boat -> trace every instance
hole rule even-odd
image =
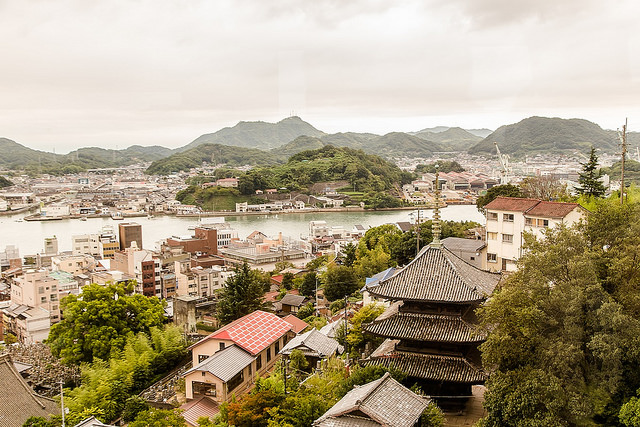
[[[121,212],[116,212],[111,214],[111,219],[116,220],[123,220],[124,218]]]
[[[87,221],[87,217],[85,216],[83,216],[79,218],[81,219],[79,220],[83,221]]]

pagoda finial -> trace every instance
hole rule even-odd
[[[438,248],[442,247],[441,240],[440,242],[441,231],[440,214],[439,210],[440,200],[439,177],[439,166],[436,162],[435,169],[436,167],[435,182],[435,205],[432,223],[432,231],[433,239],[430,245],[431,247]]]

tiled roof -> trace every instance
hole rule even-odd
[[[29,386],[17,371],[9,355],[0,356],[0,388],[3,392],[0,407],[0,427],[10,427],[21,426],[31,416],[39,416],[47,418],[52,414],[60,414],[60,406],[54,401],[36,394]]]
[[[293,328],[292,330],[297,334],[304,330],[305,329],[309,326],[307,323],[293,315],[294,314],[290,314],[282,318],[284,320],[291,324]]]
[[[328,357],[337,352],[342,354],[343,348],[338,343],[337,341],[324,335],[314,328],[312,330],[304,334],[294,337],[281,351],[282,354],[290,354],[295,349],[301,350],[305,356],[310,356],[323,358]]]
[[[115,427],[114,425],[106,424],[103,423],[93,416],[91,417],[83,420],[79,423],[74,426],[75,427]]]
[[[201,398],[192,401],[185,404],[180,407],[183,411],[182,416],[189,426],[198,426],[197,420],[201,417],[208,417],[212,420],[219,412],[219,406],[215,401],[206,396],[202,396]]]
[[[351,415],[346,414],[337,418],[327,418],[321,421],[319,420],[312,425],[315,427],[378,427],[382,425],[370,419]]]
[[[485,205],[484,209],[491,210],[509,211],[520,212],[524,212],[533,207],[541,201],[537,199],[516,198],[510,197],[504,197],[500,196]]]
[[[483,271],[467,263],[445,248],[438,248],[427,246],[405,268],[389,278],[381,281],[379,285],[369,288],[369,292],[374,296],[397,300],[405,300],[462,303],[469,303],[482,301],[492,293],[500,278],[500,274]]]
[[[219,329],[189,348],[197,347],[200,343],[209,339],[221,339],[230,340],[253,355],[255,355],[259,353],[292,329],[292,325],[274,314],[257,310]]]
[[[553,218],[563,218],[575,209],[582,207],[576,203],[564,203],[556,202],[542,201],[524,213],[528,216],[544,217]]]
[[[241,371],[252,362],[256,359],[256,358],[243,349],[235,345],[231,345],[222,350],[218,351],[197,365],[186,372],[185,375],[195,371],[199,371],[208,372],[215,376],[224,382],[228,381]]]
[[[443,246],[451,251],[457,251],[476,252],[481,250],[486,246],[486,242],[482,240],[474,239],[470,239],[455,237],[449,237],[442,240]]]
[[[364,366],[373,365],[377,365],[401,370],[409,376],[432,381],[443,381],[472,384],[480,384],[484,383],[486,376],[482,370],[471,363],[463,357],[459,356],[452,356],[406,352],[396,350],[392,350],[386,354],[371,358],[364,361]]]
[[[279,301],[283,305],[287,305],[297,307],[301,306],[306,298],[305,296],[299,295],[295,295],[288,293]]]
[[[473,326],[464,321],[458,316],[441,315],[417,313],[399,313],[382,319],[378,319],[363,328],[365,331],[372,334],[395,339],[404,339],[420,341],[455,342],[473,343],[482,342],[486,338],[484,334],[476,333]]]
[[[423,412],[429,404],[429,400],[419,396],[396,381],[386,372],[383,377],[362,386],[356,386],[322,416],[314,422],[313,426],[336,426],[349,425],[364,426],[381,425],[391,427],[400,427],[413,426],[418,420]],[[346,421],[353,421],[353,424],[335,423],[325,423],[330,419]],[[370,419],[367,424],[365,416]]]
[[[543,201],[536,199],[527,199],[507,197],[498,197],[486,205],[484,209],[493,210],[521,212],[529,216],[545,217],[550,218],[563,218],[576,208],[585,209],[576,203],[565,203],[559,202]]]

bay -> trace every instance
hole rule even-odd
[[[339,212],[317,212],[236,216],[225,217],[226,221],[237,231],[240,239],[244,239],[252,232],[258,230],[269,236],[277,236],[280,231],[284,237],[296,239],[309,234],[309,222],[315,220],[325,220],[329,226],[341,226],[350,231],[357,223],[367,228],[389,223],[409,221],[412,211],[408,210],[389,211]],[[57,236],[60,251],[71,250],[71,235],[99,233],[104,225],[110,225],[117,231],[118,224],[124,221],[115,221],[110,218],[89,218],[86,222],[75,219],[69,220],[19,222],[26,214],[0,216],[0,251],[4,250],[6,245],[14,245],[19,248],[21,256],[42,252],[45,238]],[[172,216],[158,216],[153,218],[142,217],[127,219],[123,222],[134,222],[142,224],[143,248],[155,249],[157,242],[172,236],[184,236],[193,233],[188,228],[198,224],[198,219]],[[440,210],[442,219],[458,221],[473,221],[484,224],[486,219],[477,209],[475,205],[452,205]],[[421,217],[431,218],[432,210],[421,211]]]

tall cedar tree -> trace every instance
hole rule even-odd
[[[246,262],[243,265],[235,269],[235,275],[227,280],[223,290],[220,295],[217,307],[217,318],[223,324],[229,323],[254,311],[262,308],[263,284],[260,275],[257,271],[251,269]]]
[[[575,189],[580,193],[588,196],[601,197],[605,194],[605,189],[603,184],[600,180],[602,173],[598,168],[598,158],[595,153],[595,149],[592,145],[588,162],[582,164],[583,170],[579,175],[578,179],[580,186]]]

